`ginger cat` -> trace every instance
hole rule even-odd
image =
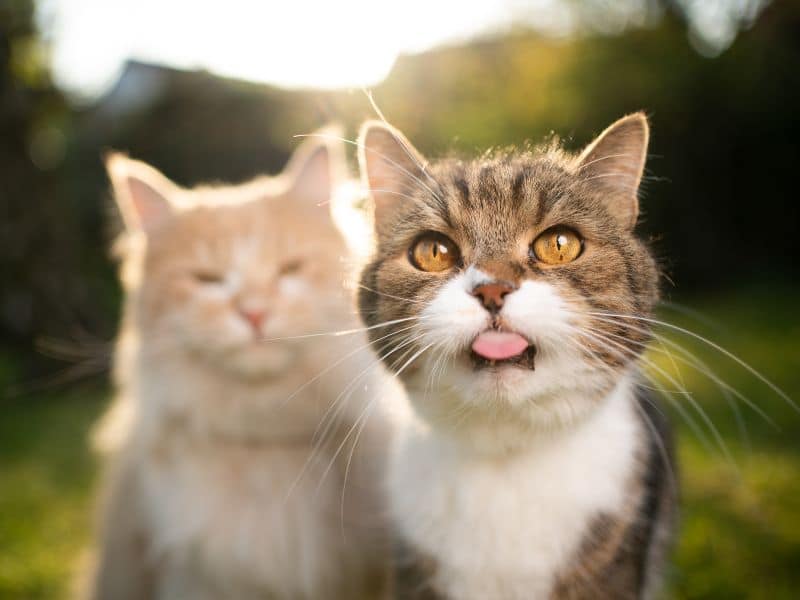
[[[351,432],[372,390],[366,380],[348,391],[348,385],[370,362],[362,335],[313,335],[358,327],[351,300],[342,283],[348,275],[348,248],[331,215],[331,197],[345,167],[342,148],[329,143],[307,142],[298,149],[283,174],[235,186],[180,187],[144,163],[113,153],[106,165],[126,229],[121,241],[121,275],[126,296],[115,364],[118,395],[98,434],[108,455],[99,554],[89,596],[105,600],[132,598],[373,598],[381,594],[385,562],[375,470],[381,468],[381,417],[372,409],[354,453]]]

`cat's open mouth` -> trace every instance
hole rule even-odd
[[[491,329],[482,332],[476,337],[471,346],[470,358],[475,369],[490,368],[507,365],[534,370],[535,364],[536,347],[524,337],[517,333],[495,329]]]

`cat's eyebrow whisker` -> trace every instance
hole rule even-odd
[[[426,165],[421,162],[405,145],[401,143],[403,149],[406,154],[418,167],[428,179],[431,182],[435,185],[438,184],[427,171]],[[378,106],[374,98],[372,91],[365,88],[363,90],[367,97],[373,109],[381,121],[386,125],[392,127],[389,123]]]
[[[441,201],[443,200],[440,195],[435,192],[418,177],[385,155],[372,148],[364,146],[356,141],[341,137],[328,134],[316,133],[311,134],[297,134],[292,137],[296,138],[317,137],[335,140],[356,146],[358,148],[364,148],[382,159],[418,183],[435,198]],[[422,171],[429,177],[426,171]]]

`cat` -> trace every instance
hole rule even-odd
[[[647,118],[639,112],[616,121],[578,155],[569,154],[555,143],[535,150],[494,152],[474,160],[446,159],[429,164],[400,131],[383,122],[366,122],[357,141],[363,182],[370,191],[376,243],[374,255],[362,272],[358,303],[365,324],[399,323],[370,333],[375,352],[404,387],[415,416],[395,439],[388,469],[389,511],[395,535],[394,598],[492,599],[579,598],[619,599],[652,597],[664,568],[676,510],[674,470],[668,424],[641,385],[636,361],[648,340],[648,332],[605,315],[615,314],[650,315],[658,299],[658,269],[649,249],[634,233],[638,212],[638,190],[644,169],[649,136]]]
[[[342,286],[348,275],[349,250],[335,223],[332,196],[346,168],[341,145],[315,138],[300,145],[283,174],[235,186],[179,187],[149,165],[114,153],[105,163],[126,230],[121,241],[121,276],[126,297],[115,363],[117,399],[98,432],[99,443],[110,456],[104,487],[99,553],[89,596],[96,599],[173,598],[373,598],[380,595],[387,571],[375,470],[382,467],[380,440],[386,439],[379,412],[371,411],[368,426],[359,427],[358,448],[348,441],[370,384],[367,377],[347,395],[347,384],[371,362],[364,335],[317,335],[358,326],[351,292]]]

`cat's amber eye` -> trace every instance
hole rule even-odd
[[[409,250],[409,259],[412,265],[420,270],[428,272],[441,272],[452,268],[457,265],[460,259],[460,253],[456,244],[447,237],[442,234],[432,232],[423,235],[416,240]]]
[[[219,284],[223,282],[225,278],[223,273],[215,271],[203,269],[198,269],[193,271],[192,272],[192,277],[196,282],[206,284]]]
[[[572,262],[580,255],[583,249],[583,241],[576,231],[564,226],[556,226],[547,230],[537,237],[532,245],[532,252],[537,261],[550,265],[560,265]]]

